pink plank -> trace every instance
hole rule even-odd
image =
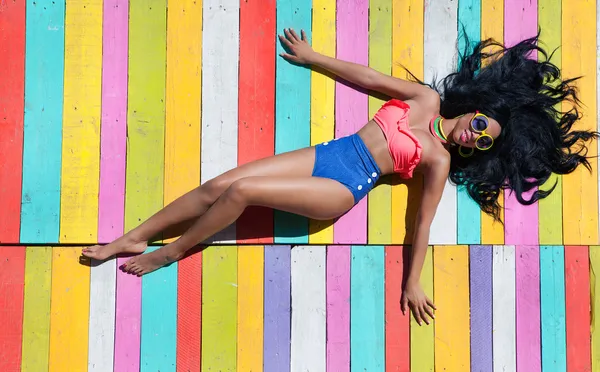
[[[520,244],[530,244],[535,245],[539,243],[538,234],[538,205],[524,206],[519,203],[514,195],[508,192],[505,195],[505,244],[513,245]],[[505,0],[505,29],[504,41],[508,47],[516,44],[525,38],[534,37],[537,33],[537,0]],[[536,189],[525,195],[525,199],[529,199],[531,195]],[[534,54],[530,58],[537,58]]]
[[[340,372],[349,371],[350,367],[350,253],[351,251],[349,246],[329,246],[327,250],[327,271],[326,288],[327,308],[326,312],[327,316],[326,322],[327,326],[327,371],[333,371]]]
[[[539,246],[528,246],[516,246],[516,315],[517,327],[516,331],[517,345],[517,371],[537,372],[541,371],[541,356],[540,352],[541,348],[540,333],[540,287],[539,264]]]
[[[140,335],[141,313],[141,278],[123,272],[118,269],[117,274],[115,335],[114,368],[115,371],[129,372],[135,372],[140,370]],[[118,258],[117,262],[118,268],[122,266],[128,258]]]
[[[368,0],[337,0],[337,58],[361,64],[368,65]],[[335,134],[337,138],[353,134],[363,126],[368,121],[368,97],[364,94],[339,82],[336,85],[336,117]],[[366,243],[367,237],[367,198],[365,197],[350,211],[339,219],[334,225],[334,242],[346,244]]]
[[[125,176],[126,142],[127,90],[128,66],[128,0],[104,0],[103,33],[102,109],[101,134],[101,150],[99,204],[98,239],[102,243],[107,243],[115,239],[123,233]]]

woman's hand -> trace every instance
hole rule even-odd
[[[409,307],[411,308],[414,317],[418,324],[422,326],[422,321],[429,325],[429,321],[428,317],[432,319],[435,318],[433,312],[436,308],[432,301],[427,297],[418,282],[410,282],[409,280],[402,294],[401,305],[402,312],[405,314]]]
[[[308,43],[305,32],[301,31],[302,38],[299,38],[293,29],[284,29],[285,36],[279,35],[279,39],[290,54],[286,53],[282,53],[279,55],[288,61],[300,64],[311,64],[313,59],[316,54]]]

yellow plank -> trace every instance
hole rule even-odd
[[[435,325],[435,366],[442,366],[446,372],[460,372],[470,370],[470,356],[469,281],[469,257],[468,246],[434,246],[434,301],[437,307]]]
[[[97,242],[97,237],[100,146],[102,32],[103,0],[88,0],[82,1],[68,0],[66,4],[65,35],[64,109],[63,120],[60,231],[60,243],[72,243]]]
[[[311,146],[331,140],[334,136],[335,80],[318,70],[311,73]],[[332,57],[336,56],[336,0],[313,0],[312,44],[315,51]],[[333,226],[332,221],[325,221],[309,220],[309,244],[328,244],[333,242]]]
[[[481,0],[481,28],[482,40],[492,38],[499,42],[503,42],[504,22],[504,12],[503,1],[491,0]],[[495,244],[499,245],[504,244],[504,227],[499,223],[485,213],[481,211],[481,236],[482,244]],[[504,209],[503,208],[504,196],[502,192],[499,197],[499,201],[502,208],[501,212],[503,220]]]
[[[24,305],[22,351],[22,358],[21,371],[26,372],[48,371],[48,362],[50,331],[50,295],[51,285],[52,249],[48,247],[26,247],[26,254],[24,296]]]
[[[596,1],[588,0],[563,0],[562,7],[562,73],[564,78],[583,76],[577,83],[579,90],[579,98],[583,103],[581,109],[582,119],[573,126],[573,130],[583,130],[588,129],[597,130],[596,71]],[[594,171],[590,172],[582,166],[572,173],[563,177],[563,229],[565,245],[577,245],[598,244],[598,183],[597,158],[591,158],[590,162]],[[594,157],[598,154],[597,145],[594,141],[589,147],[588,156]],[[569,103],[563,103],[563,112],[569,109]]]
[[[423,0],[393,0],[392,24],[392,76],[408,79],[409,77],[402,66],[407,67],[418,79],[423,79],[424,67],[423,53],[424,55],[423,37],[424,21]],[[422,177],[417,175],[411,180],[392,186],[392,244],[399,244],[412,242],[413,223],[418,207],[422,185]],[[398,182],[399,178],[394,176],[394,183]]]
[[[600,283],[597,282],[600,280],[600,246],[589,246],[590,264],[590,278],[591,300],[591,352],[592,370],[596,371],[600,370],[600,302]]]
[[[238,294],[237,267],[238,254],[235,246],[212,246],[203,251],[202,287],[202,353],[201,362],[203,371],[235,371],[237,360],[236,356],[237,346],[237,298]]]
[[[392,66],[392,0],[370,0],[369,45],[369,66],[372,68],[385,74],[391,74]],[[368,196],[368,244],[390,244],[392,236],[392,190],[391,185],[382,182],[376,186]],[[369,116],[371,119],[384,102],[384,101],[370,95],[369,100]]]
[[[419,326],[411,314],[411,345],[410,349],[411,353],[411,371],[431,372],[435,371],[434,356],[434,324],[426,325]],[[433,298],[434,290],[433,255],[432,247],[428,248],[420,279],[421,284],[424,291],[429,298]]]
[[[88,351],[88,334],[90,271],[89,267],[78,262],[81,255],[81,248],[54,248],[52,254],[52,275],[50,329],[49,372],[78,371],[87,371]]]
[[[260,246],[240,246],[238,250],[238,297],[237,312],[238,316],[237,343],[237,370],[242,371],[261,371],[263,364],[263,321],[264,247]]]
[[[200,184],[201,92],[202,1],[188,0],[169,1],[169,10],[167,16],[167,42],[166,101],[164,192],[164,206]],[[175,239],[169,239],[164,242],[169,242]]]

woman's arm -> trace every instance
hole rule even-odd
[[[436,92],[429,88],[418,83],[412,82],[386,75],[366,66],[326,56],[314,51],[308,43],[304,31],[301,32],[302,38],[298,37],[294,30],[290,29],[284,30],[285,36],[279,35],[281,42],[291,54],[284,53],[280,56],[291,62],[302,64],[308,64],[317,66],[332,73],[349,82],[368,90],[376,91],[384,94],[388,96],[404,100],[410,99],[414,100],[418,97],[434,100],[439,100]]]

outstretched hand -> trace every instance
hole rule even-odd
[[[418,282],[414,283],[408,282],[403,292],[401,300],[401,309],[404,315],[410,306],[414,317],[418,324],[421,325],[423,321],[429,326],[429,318],[435,318],[433,312],[436,308],[432,301],[427,297]]]
[[[312,63],[312,59],[316,53],[314,51],[308,42],[304,30],[301,30],[301,39],[293,29],[284,29],[285,36],[281,35],[278,35],[280,40],[288,53],[281,53],[280,56],[291,62],[301,64],[308,64]]]

